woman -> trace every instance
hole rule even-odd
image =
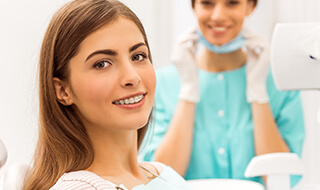
[[[40,57],[40,122],[39,139],[34,160],[34,166],[25,183],[24,189],[28,190],[49,189],[53,190],[74,189],[125,189],[188,189],[183,178],[170,168],[158,162],[148,163],[137,163],[137,153],[147,128],[153,105],[156,81],[148,43],[144,29],[139,19],[128,7],[115,0],[75,0],[62,7],[53,17],[43,40]]]
[[[258,0],[191,0],[192,6],[199,27],[186,32],[181,37],[172,58],[174,64],[157,71],[157,79],[155,125],[153,140],[142,154],[145,160],[154,160],[162,162],[170,166],[187,179],[214,178],[226,178],[245,179],[244,172],[250,160],[256,155],[277,152],[294,152],[300,156],[304,139],[303,117],[299,92],[278,92],[269,70],[269,56],[268,45],[264,39],[243,28],[244,19],[250,15],[256,6]],[[261,178],[249,179],[263,183]],[[291,179],[294,185],[299,178]],[[203,45],[205,47],[200,50],[199,45]]]

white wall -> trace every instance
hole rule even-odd
[[[9,1],[0,0],[0,55],[1,59],[0,68],[0,86],[1,90],[0,95],[0,137],[5,144],[8,150],[8,158],[6,166],[0,170],[0,176],[5,169],[15,163],[29,163],[32,157],[36,140],[37,124],[37,86],[36,82],[37,68],[37,63],[41,41],[48,22],[53,12],[65,1],[61,0],[39,0],[25,1],[23,0]]]
[[[138,16],[144,25],[148,38],[153,60],[153,63],[156,68],[169,63],[169,55],[171,51],[172,47],[171,43],[172,39],[172,34],[171,36],[172,30],[171,21],[173,12],[172,7],[172,0],[120,0],[125,4],[131,8]]]

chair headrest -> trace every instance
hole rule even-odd
[[[6,163],[7,157],[7,150],[4,144],[1,140],[0,138],[0,168],[2,168],[2,166]]]

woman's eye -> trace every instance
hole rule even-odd
[[[142,61],[148,57],[144,54],[140,53],[138,54],[136,54],[132,56],[132,61]]]
[[[112,65],[107,61],[103,60],[104,61],[99,61],[94,64],[94,68],[101,70],[99,69],[105,69],[103,68],[110,66],[108,65]]]
[[[234,1],[229,1],[228,4],[232,6],[240,4],[239,3],[239,1],[238,1],[232,0]]]

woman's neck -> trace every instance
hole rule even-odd
[[[220,72],[232,70],[236,69],[244,65],[247,59],[246,54],[240,49],[234,52],[223,54],[217,54],[207,49],[205,49],[199,56],[197,60],[198,64],[198,66],[202,69],[206,71],[213,72]]]
[[[117,175],[126,171],[132,173],[132,174],[139,173],[140,170],[138,165],[137,156],[137,131],[125,131],[121,132],[113,132],[112,134],[109,132],[103,136],[103,132],[92,133],[88,132],[91,140],[95,155],[94,156],[94,160],[91,166],[87,170],[91,171],[101,176],[106,176]]]
[[[103,135],[103,132],[98,132],[88,133],[90,137],[94,151],[94,158],[93,162],[90,167],[86,169],[96,174],[106,180],[118,185],[123,184],[130,189],[135,186],[141,184],[147,184],[150,180],[143,169],[139,166],[137,156],[138,156],[137,143],[137,131],[133,130],[131,131],[113,132],[109,132]]]

